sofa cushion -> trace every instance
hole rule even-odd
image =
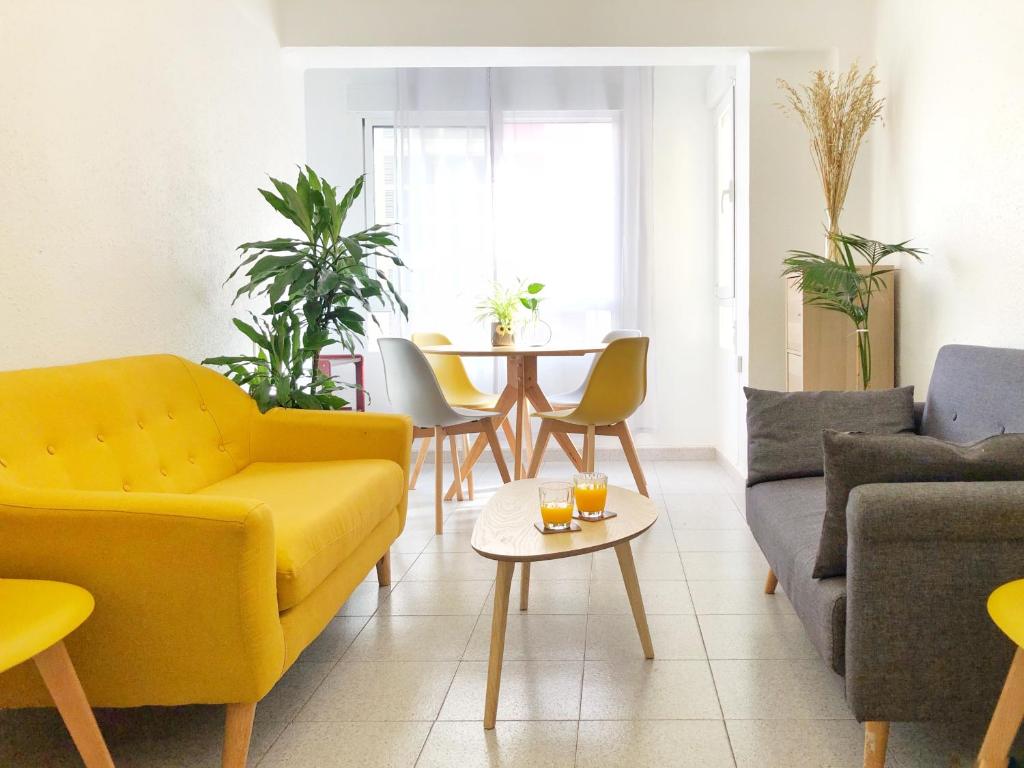
[[[345,460],[301,463],[253,463],[235,475],[207,487],[197,493],[206,495],[238,497],[263,501],[269,506],[274,522],[277,569],[278,611],[283,611],[299,603],[332,572],[386,516],[393,511],[402,499],[405,483],[401,466],[389,460]]]
[[[925,435],[958,443],[969,443],[995,434],[1024,432],[1024,350],[960,345],[946,345],[939,350],[930,382],[920,432]]]
[[[855,392],[780,392],[743,388],[747,398],[748,459],[747,485],[751,486],[764,481],[821,475],[823,471],[822,430],[826,428],[888,434],[914,430],[913,386],[904,388]]]
[[[844,577],[815,580],[812,575],[825,507],[825,486],[823,477],[810,477],[761,483],[747,489],[746,514],[749,526],[796,612],[804,624],[810,640],[824,660],[839,674],[843,674],[845,663],[846,581]]]
[[[920,435],[872,435],[825,430],[823,437],[825,462],[826,508],[814,571],[815,578],[846,574],[847,561],[847,504],[850,492],[856,486],[877,483],[1024,480],[1024,434],[997,435],[969,445],[960,445]]]

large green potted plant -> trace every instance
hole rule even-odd
[[[348,404],[337,394],[334,380],[319,370],[319,357],[325,348],[338,342],[351,352],[365,335],[367,319],[381,306],[397,309],[407,318],[408,310],[380,261],[387,261],[399,267],[405,266],[396,253],[396,235],[380,224],[351,234],[342,234],[346,216],[363,189],[364,179],[361,175],[340,199],[336,189],[307,166],[300,171],[294,186],[271,177],[275,191],[258,190],[268,203],[299,230],[299,235],[241,244],[241,262],[229,275],[228,282],[244,270],[244,284],[237,290],[234,302],[243,296],[267,299],[268,307],[259,315],[252,313],[252,323],[234,319],[235,326],[256,346],[254,354],[210,357],[203,364],[226,367],[226,376],[247,389],[263,411],[276,407],[335,410]]]
[[[783,276],[795,279],[797,287],[802,293],[805,304],[841,313],[850,319],[854,326],[863,389],[868,390],[871,380],[871,344],[869,324],[872,297],[877,292],[885,289],[885,276],[893,272],[893,268],[882,264],[883,259],[894,254],[906,254],[919,261],[926,251],[907,246],[908,241],[895,244],[885,244],[859,236],[833,232],[828,235],[831,251],[836,255],[832,258],[804,251],[792,250],[784,261]]]

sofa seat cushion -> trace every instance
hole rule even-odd
[[[836,673],[843,674],[845,665],[846,577],[818,579],[812,577],[825,511],[825,481],[821,476],[760,483],[746,490],[746,517],[751,530],[818,652]]]
[[[300,603],[395,509],[402,499],[405,481],[401,466],[389,460],[344,460],[300,463],[252,463],[236,474],[196,492],[205,495],[237,497],[263,501],[270,508],[274,523],[276,552],[278,608],[283,611]]]

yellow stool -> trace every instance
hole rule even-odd
[[[1007,768],[1010,749],[1024,717],[1024,579],[1003,584],[991,594],[987,603],[987,609],[994,623],[1016,644],[1017,648],[978,757],[977,768]]]
[[[30,659],[34,662],[87,768],[113,768],[113,763],[64,644],[63,639],[80,626],[94,610],[94,600],[89,592],[77,586],[58,582],[35,580],[0,579],[0,673]]]

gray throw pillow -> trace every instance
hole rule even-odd
[[[743,388],[747,398],[748,463],[747,485],[751,486],[764,481],[823,475],[822,430],[828,428],[844,431],[879,433],[913,432],[915,426],[914,417],[913,386],[893,389],[860,391],[781,392]]]
[[[823,434],[826,493],[826,509],[813,576],[819,578],[846,574],[847,538],[846,510],[849,494],[855,486],[875,483],[1024,480],[1024,434],[1006,434],[993,436],[969,445],[956,444],[917,434],[875,435],[836,432],[827,429]]]

